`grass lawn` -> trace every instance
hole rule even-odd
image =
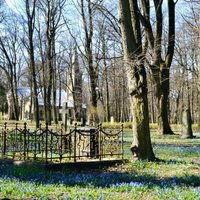
[[[4,198],[17,199],[71,199],[90,200],[95,199],[104,200],[102,199],[115,200],[130,200],[135,199],[160,200],[164,199],[168,200],[175,199],[173,200],[191,199],[200,200],[200,134],[194,134],[198,137],[194,139],[180,139],[178,135],[161,136],[152,132],[152,141],[154,151],[157,157],[164,161],[158,162],[133,161],[129,148],[132,139],[131,132],[127,130],[124,134],[125,144],[125,156],[130,162],[103,170],[89,170],[80,172],[72,171],[45,171],[41,164],[24,164],[18,165],[14,164],[10,164],[0,161],[0,199]]]

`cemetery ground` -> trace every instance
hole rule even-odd
[[[180,131],[175,135],[169,135],[163,136],[156,133],[155,129],[151,129],[151,135],[154,152],[160,161],[156,162],[138,161],[134,160],[129,149],[132,139],[132,134],[131,129],[124,129],[124,157],[129,162],[107,168],[101,169],[89,169],[81,171],[71,170],[46,170],[41,163],[34,163],[30,162],[24,163],[10,163],[0,160],[0,199],[4,198],[13,199],[91,199],[128,200],[141,199],[156,200],[171,199],[200,200],[200,133],[193,133],[197,137],[193,139],[180,139]]]

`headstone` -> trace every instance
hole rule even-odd
[[[114,122],[114,117],[112,115],[110,119],[111,124],[115,123]]]
[[[191,113],[189,109],[187,109],[183,111],[182,120],[182,133],[181,138],[185,139],[188,138],[193,138],[192,125]]]
[[[84,155],[85,153],[91,158],[98,158],[99,156],[99,132],[95,133],[96,131],[96,129],[92,127],[87,128],[83,127],[77,129],[81,132],[82,132],[81,137],[78,137],[80,141],[78,142],[80,146],[80,148],[84,148],[82,149],[81,150],[81,151]],[[81,141],[83,142],[83,146],[81,146]]]

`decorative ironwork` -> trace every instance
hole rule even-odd
[[[22,128],[17,124],[11,129],[7,126],[6,122],[0,134],[0,149],[1,157],[5,158],[9,158],[23,160],[45,160],[45,162],[68,162],[70,161],[74,162],[82,160],[89,159],[99,160],[107,158],[123,157],[123,124],[119,131],[115,133],[109,132],[103,129],[101,125],[96,128],[80,128],[75,125],[75,127],[66,133],[63,126],[62,126],[56,131],[50,128],[47,123],[43,129],[41,125],[38,129],[34,130],[28,129],[25,122]]]

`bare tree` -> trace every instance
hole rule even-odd
[[[92,48],[93,32],[94,27],[93,26],[93,11],[94,13],[92,2],[91,0],[86,1],[84,0],[80,0],[80,4],[81,14],[83,25],[85,37],[85,43],[84,47],[85,49],[85,53],[87,64],[88,73],[90,78],[91,99],[91,109],[90,113],[91,117],[90,116],[91,123],[98,123],[99,119],[98,120],[97,109],[97,90],[96,90],[98,86],[98,65],[94,66],[93,52]]]
[[[197,84],[198,96],[198,120],[197,122],[199,131],[200,129],[200,71],[199,58],[200,40],[200,28],[199,30],[200,16],[199,14],[200,10],[200,3],[199,1],[191,0],[185,1],[185,4],[187,4],[187,12],[182,15],[182,16],[184,20],[184,24],[186,24],[186,31],[188,32],[189,36],[187,39],[190,43],[190,50],[193,50],[193,62],[192,64],[197,66],[198,76]]]
[[[158,101],[157,105],[158,109],[158,129],[161,134],[173,134],[169,124],[169,87],[170,79],[169,72],[173,57],[174,52],[175,38],[175,2],[172,0],[168,0],[168,38],[167,49],[166,53],[163,58],[162,46],[163,36],[163,28],[164,24],[163,19],[163,11],[162,9],[163,5],[163,1],[157,0],[153,1],[154,5],[155,15],[156,18],[155,23],[155,31],[153,31],[153,26],[150,19],[150,0],[146,1],[142,1],[143,16],[141,13],[140,18],[142,23],[145,28],[145,33],[147,37],[153,55],[152,60],[152,64],[151,62],[150,66],[156,85],[156,96]]]
[[[141,27],[138,12],[139,14],[138,1],[119,0],[119,5],[120,19],[122,38],[124,54],[124,58],[128,77],[128,82],[129,90],[131,105],[131,110],[133,118],[133,133],[134,139],[131,148],[132,151],[138,159],[143,159],[154,160],[155,156],[153,152],[151,143],[149,125],[149,116],[147,94],[147,84],[146,73],[144,65],[144,58],[142,46]]]
[[[31,79],[32,85],[31,83],[32,89],[32,94],[34,109],[34,118],[36,125],[36,127],[39,127],[39,111],[38,94],[38,90],[36,74],[35,61],[34,44],[33,35],[34,37],[35,23],[35,18],[36,6],[37,0],[32,1],[28,0],[25,0],[26,12],[27,21],[28,39],[28,43],[27,47],[29,58],[30,67],[31,73]]]
[[[184,125],[183,138],[193,138],[192,129],[192,123],[197,122],[197,114],[198,116],[197,109],[197,96],[198,84],[196,84],[198,81],[198,56],[199,52],[198,33],[198,23],[199,25],[198,16],[199,15],[198,8],[198,2],[189,1],[187,2],[182,2],[183,5],[185,5],[185,12],[180,15],[181,22],[178,27],[177,32],[176,46],[175,50],[174,61],[174,68],[180,72],[176,75],[179,79],[175,85],[171,84],[173,88],[177,88],[176,91],[179,91],[179,95],[181,108],[178,113],[183,116],[179,117]]]
[[[46,27],[46,63],[47,69],[46,74],[47,72],[46,81],[46,88],[44,92],[46,91],[46,94],[44,94],[45,101],[46,103],[45,107],[46,111],[45,110],[46,116],[46,121],[50,124],[51,124],[52,112],[53,109],[53,114],[54,122],[58,124],[57,108],[56,101],[57,77],[56,70],[57,72],[56,65],[56,34],[61,25],[60,23],[61,21],[61,16],[63,7],[65,4],[65,0],[61,0],[57,1],[53,0],[45,0],[40,2],[40,6],[43,12],[44,12]]]
[[[20,116],[19,107],[19,102],[17,89],[18,85],[18,79],[19,65],[20,47],[20,43],[18,35],[19,34],[17,26],[18,26],[18,22],[16,20],[10,21],[5,20],[4,23],[4,30],[3,28],[1,29],[0,40],[0,68],[5,72],[8,82],[8,88],[10,89],[11,93],[11,100],[12,104],[10,108],[11,108],[11,112],[13,107],[14,111],[14,116],[12,116],[12,113],[9,113],[10,120],[11,119],[19,120],[19,114]],[[13,25],[11,30],[11,24]],[[14,17],[16,16],[11,16]]]

